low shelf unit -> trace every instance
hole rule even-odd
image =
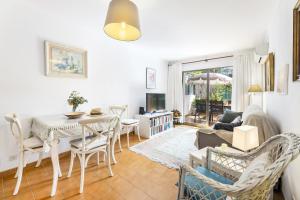
[[[140,135],[145,138],[150,138],[155,135],[159,133],[163,132],[169,129],[173,128],[173,113],[171,112],[164,112],[162,113],[155,113],[151,114],[137,115],[136,118],[139,119],[139,123]]]

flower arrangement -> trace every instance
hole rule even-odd
[[[68,99],[67,100],[69,105],[72,106],[72,111],[75,112],[79,105],[83,104],[88,102],[87,99],[83,98],[85,97],[80,96],[79,97],[80,93],[76,91],[72,91]]]
[[[181,117],[181,112],[179,110],[175,109],[170,112],[173,112],[175,118],[176,117]]]

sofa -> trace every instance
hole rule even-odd
[[[275,135],[280,133],[280,129],[273,119],[265,113],[263,111],[259,106],[255,105],[249,105],[245,112],[241,113],[241,121],[243,122],[237,125],[249,125],[258,127],[259,143],[260,145],[269,138]],[[233,131],[220,129],[217,130],[213,128],[200,128],[197,132],[197,137],[195,142],[195,146],[199,149],[209,146],[214,147],[219,146],[224,143],[231,147],[232,145]]]

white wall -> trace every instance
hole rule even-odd
[[[292,82],[292,71],[293,55],[292,51],[293,47],[292,45],[293,31],[293,14],[292,10],[296,3],[296,0],[279,0],[269,31],[270,52],[271,51],[275,52],[275,67],[276,69],[275,78],[280,66],[287,64],[290,66],[288,95],[282,96],[277,93],[266,94],[266,105],[268,114],[272,115],[279,123],[283,132],[292,132],[300,134],[299,116],[300,110],[300,82]],[[299,183],[300,177],[300,173],[299,169],[300,163],[300,157],[290,164],[290,165],[286,171],[283,181],[283,188],[285,197],[287,200],[292,199],[292,194],[295,199],[300,199],[300,187]]]
[[[16,166],[16,160],[10,161],[10,157],[16,155],[16,145],[3,118],[4,114],[10,112],[15,112],[27,117],[63,113],[72,110],[67,104],[66,99],[72,90],[77,90],[90,101],[79,109],[86,111],[93,107],[107,108],[111,104],[129,104],[129,116],[138,113],[138,106],[145,106],[145,92],[166,92],[167,78],[167,63],[157,57],[153,53],[137,47],[134,42],[130,43],[115,41],[106,37],[102,30],[104,16],[102,4],[95,1],[76,1],[70,0],[60,1],[48,0],[44,1],[28,0],[10,0],[1,3],[0,12],[0,94],[0,172]],[[88,79],[53,78],[44,76],[44,40],[59,42],[88,50]],[[145,90],[146,67],[157,68],[157,90]],[[89,20],[93,14],[89,12],[87,5],[93,7],[92,3],[99,7],[99,16],[95,16],[98,25]],[[66,150],[67,146],[64,142],[61,146],[61,151]]]

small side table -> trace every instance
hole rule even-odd
[[[197,166],[198,165],[205,166],[206,164],[207,147],[206,147],[199,150],[195,151],[191,153],[190,154],[190,164],[193,168]],[[224,151],[232,153],[241,153],[243,152],[236,149],[230,147],[226,147]],[[217,148],[217,149],[222,147],[214,147]]]

